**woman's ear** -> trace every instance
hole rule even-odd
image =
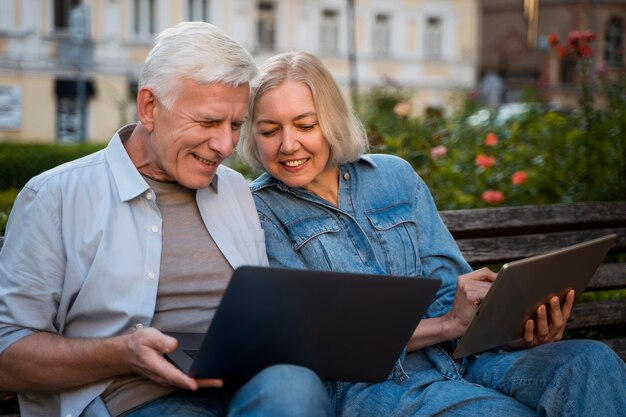
[[[142,87],[138,92],[137,97],[137,116],[142,125],[150,132],[152,132],[154,125],[156,105],[156,98],[152,90],[146,87]]]

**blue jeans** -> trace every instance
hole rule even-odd
[[[266,368],[230,396],[226,389],[207,389],[200,392],[178,391],[174,394],[155,400],[128,414],[127,417],[180,417],[259,416],[296,416],[327,417],[333,414],[328,394],[322,382],[315,373],[305,368],[291,365],[277,365]]]
[[[377,384],[351,383],[340,383],[333,396],[337,414],[343,417],[384,416],[388,417],[441,416],[467,417],[484,416],[623,416],[626,409],[626,364],[602,342],[570,340],[513,352],[489,353],[455,362],[449,359],[450,368],[435,367],[422,351],[408,353],[402,364],[409,378],[405,380],[390,380]]]

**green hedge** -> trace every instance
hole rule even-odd
[[[66,162],[94,152],[103,148],[105,144],[97,144],[91,143],[71,145],[47,144],[30,144],[0,143],[0,190],[11,188],[22,188],[30,178],[44,171]]]

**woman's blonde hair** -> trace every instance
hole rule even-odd
[[[300,82],[308,87],[312,94],[321,131],[330,148],[329,166],[335,165],[356,160],[368,149],[368,143],[366,133],[361,123],[351,109],[336,82],[328,70],[318,58],[306,52],[288,52],[271,57],[260,66],[261,76],[253,82],[249,104],[249,113],[250,119],[244,124],[238,151],[241,157],[252,167],[259,170],[263,168],[254,138],[255,110],[260,98],[268,91],[279,86],[288,81]]]

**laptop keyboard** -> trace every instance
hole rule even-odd
[[[197,349],[183,349],[183,352],[187,354],[187,355],[193,359],[195,359],[196,356],[198,351]]]

